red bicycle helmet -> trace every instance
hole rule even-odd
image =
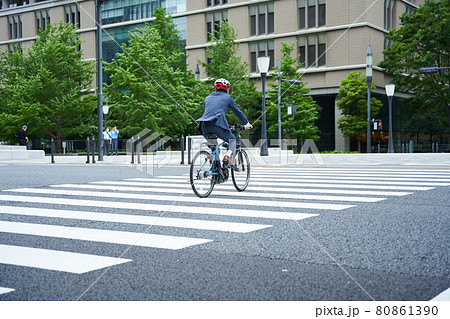
[[[221,78],[222,79],[217,79],[214,83],[214,85],[217,90],[223,90],[227,91],[230,90],[231,86],[229,82],[225,79]]]

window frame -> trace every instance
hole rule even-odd
[[[262,41],[257,41],[249,43],[250,61],[249,65],[251,73],[257,73],[257,58],[260,56],[269,56],[270,58],[269,70],[272,70],[274,66],[274,53],[275,55],[274,47],[274,40],[266,40]]]
[[[274,9],[274,1],[270,2],[249,6],[250,26],[250,36],[257,36],[271,34],[275,32]]]
[[[216,37],[217,36],[216,32],[218,31],[217,25],[222,25],[223,21],[228,21],[228,10],[219,10],[221,11],[216,11],[205,13],[206,29],[206,41],[211,43],[212,39],[211,33],[215,32]],[[219,15],[219,19],[217,20],[215,15]]]
[[[303,64],[302,68],[317,68],[326,66],[326,33],[318,33],[309,35],[299,36],[297,40],[298,46],[299,62]],[[310,55],[314,55],[313,59]]]
[[[318,28],[326,25],[326,0],[297,0],[298,25],[298,29],[303,29]]]

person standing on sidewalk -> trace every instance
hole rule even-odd
[[[109,132],[109,128],[107,127],[106,126],[104,133],[103,131],[104,148],[104,154],[107,155],[109,154],[109,149],[111,141],[111,136]]]
[[[26,133],[27,127],[27,125],[23,125],[21,129],[17,132],[15,136],[18,138],[19,145],[26,146],[29,140]]]
[[[118,131],[116,126],[115,125],[112,129],[111,133],[110,131],[111,141],[111,154],[112,156],[115,149],[115,155],[118,155],[118,139],[119,131]]]

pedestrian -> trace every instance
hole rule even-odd
[[[111,155],[114,155],[113,153],[115,149],[115,155],[119,155],[118,154],[118,139],[119,131],[118,131],[116,126],[115,125],[112,129],[111,133],[110,131],[111,141]]]
[[[104,133],[103,131],[104,148],[104,153],[105,155],[109,155],[109,149],[111,142],[111,137],[108,126],[107,128],[106,126]]]
[[[26,146],[29,140],[26,133],[27,127],[27,125],[23,125],[21,129],[17,132],[15,136],[18,138],[19,145],[21,145]]]

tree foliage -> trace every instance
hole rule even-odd
[[[366,77],[359,72],[351,72],[341,83],[339,90],[338,96],[340,99],[337,104],[337,108],[342,111],[342,117],[338,119],[338,129],[340,129],[344,136],[357,136],[359,142],[361,139],[362,135],[367,132],[367,90]],[[377,115],[382,105],[381,101],[371,96],[371,118]],[[358,142],[358,151],[361,151],[361,144]],[[374,89],[376,85],[372,84],[371,88]]]
[[[82,52],[79,48],[82,42],[77,36],[75,26],[61,22],[57,24],[50,24],[45,31],[41,29],[35,43],[28,50],[27,55],[17,46],[12,54],[1,53],[0,74],[2,79],[0,116],[1,138],[11,141],[15,140],[14,135],[23,124],[28,124],[28,133],[34,134],[39,137],[53,138],[59,141],[68,136],[79,136],[90,130],[90,124],[86,120],[94,111],[92,103],[85,103],[81,100],[87,95],[93,79],[94,65],[92,61],[83,61]]]
[[[316,134],[319,132],[315,122],[319,117],[320,108],[309,94],[310,89],[305,88],[306,83],[302,83],[298,85],[293,85],[286,81],[281,81],[281,102],[295,102],[296,108],[296,115],[287,115],[287,105],[281,105],[281,116],[282,138],[296,138],[302,141],[306,139],[311,139],[316,140],[320,137]],[[283,41],[281,51],[283,54],[281,58],[281,78],[287,80],[298,80],[299,76],[298,70],[303,65],[299,62],[299,56],[292,56],[296,46],[296,42],[290,44]],[[278,136],[278,72],[273,75],[274,83],[268,84],[273,89],[269,93],[271,99],[268,103],[267,111],[268,129],[267,128],[268,135],[273,137]],[[278,71],[278,64],[274,69]]]
[[[402,14],[401,19],[401,28],[391,30],[387,38],[392,41],[392,45],[383,52],[387,57],[378,64],[386,72],[394,76],[394,82],[399,90],[414,94],[411,104],[425,113],[432,109],[436,109],[442,116],[446,116],[448,125],[450,128],[450,81],[449,70],[442,70],[435,74],[424,75],[419,73],[418,69],[424,67],[450,67],[450,0],[441,0],[439,1],[427,1],[417,9],[416,14]]]
[[[186,133],[186,129],[194,120],[191,114],[194,108],[194,102],[191,98],[194,79],[192,74],[186,73],[184,64],[185,56],[179,33],[176,29],[172,17],[166,17],[164,10],[159,9],[154,25],[147,24],[145,27],[130,33],[129,45],[123,45],[123,53],[117,53],[117,60],[110,63],[105,63],[105,71],[111,74],[111,84],[105,87],[105,95],[111,108],[112,123],[120,127],[123,134],[136,134],[145,128],[170,136],[178,136]]]

